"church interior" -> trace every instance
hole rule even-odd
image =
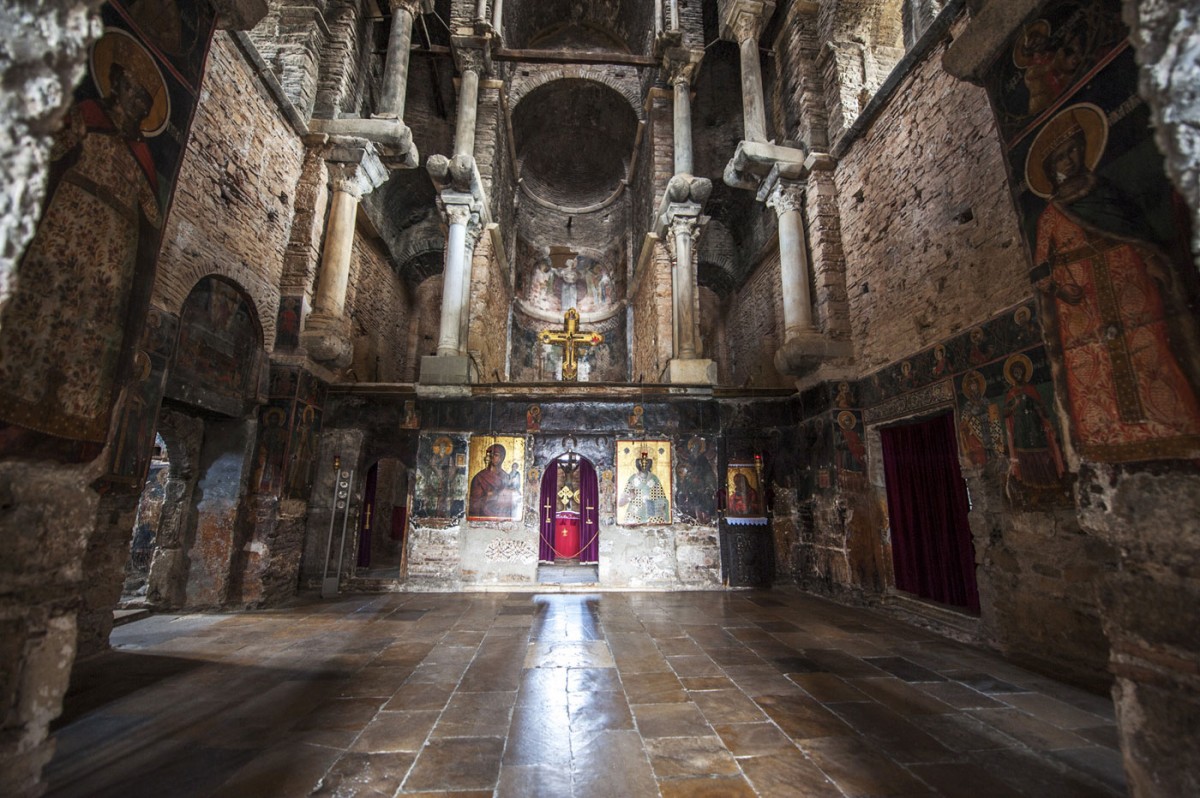
[[[0,238],[0,794],[18,796],[1078,796],[1200,795],[1200,226],[1199,9],[1187,0],[3,0]]]

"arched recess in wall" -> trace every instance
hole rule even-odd
[[[653,11],[656,4],[639,0],[611,0],[607,2],[580,2],[576,0],[537,0],[521,4],[520,11],[506,9],[503,26],[504,40],[508,46],[518,49],[562,50],[580,52],[609,52],[649,54],[653,43]]]
[[[635,145],[639,119],[628,97],[614,88],[599,81],[580,78],[563,78],[544,83],[526,92],[517,102],[512,114],[514,143],[523,188],[535,199],[559,208],[589,209],[606,203],[624,188]]]
[[[255,303],[240,285],[223,276],[209,275],[202,278],[193,286],[181,308],[175,359],[168,379],[166,393],[168,398],[230,417],[243,417],[260,394],[266,363],[264,332]]]

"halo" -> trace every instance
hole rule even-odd
[[[1024,56],[1023,45],[1030,32],[1040,31],[1043,36],[1048,38],[1051,32],[1051,26],[1048,20],[1038,19],[1022,28],[1021,32],[1014,43],[1012,56],[1014,65],[1021,69],[1027,68],[1031,62]]]
[[[146,116],[141,120],[140,128],[144,136],[148,138],[159,135],[166,129],[170,115],[170,102],[167,86],[160,70],[153,58],[129,32],[110,27],[93,46],[90,57],[90,72],[102,97],[109,97],[112,93],[110,70],[114,63],[120,63],[132,78],[152,97],[152,105]]]
[[[986,379],[978,370],[970,370],[964,374],[961,381],[962,391],[963,395],[971,398],[967,390],[968,384],[978,386],[979,392],[979,397],[982,398],[986,393]]]
[[[1026,325],[1032,319],[1032,311],[1028,306],[1023,305],[1014,312],[1013,320],[1016,324],[1022,326]]]
[[[1012,368],[1014,364],[1020,363],[1025,367],[1026,377],[1026,381],[1032,380],[1033,370],[1033,365],[1029,357],[1023,354],[1014,354],[1005,361],[1004,368],[1004,375],[1007,382],[1011,385],[1015,386],[1017,382],[1016,378],[1012,375]]]
[[[1025,178],[1031,192],[1044,199],[1050,197],[1054,190],[1053,182],[1044,167],[1045,158],[1051,151],[1069,138],[1082,131],[1085,141],[1085,166],[1090,171],[1094,170],[1099,162],[1106,147],[1109,129],[1106,115],[1102,109],[1091,103],[1080,103],[1062,110],[1041,129],[1033,141],[1026,157]]]
[[[857,425],[857,420],[854,415],[854,414],[849,411],[842,411],[837,415],[838,423],[840,427],[847,430],[852,429]]]

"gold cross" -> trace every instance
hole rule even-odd
[[[562,346],[564,350],[562,370],[562,380],[567,381],[576,381],[578,372],[577,353],[576,346],[594,346],[602,343],[604,339],[602,334],[595,332],[585,333],[578,331],[579,315],[575,308],[569,308],[565,314],[563,331],[550,330],[540,332],[540,341],[545,344]]]
[[[570,505],[579,501],[579,490],[573,490],[568,486],[564,485],[558,492],[558,496],[560,503],[563,507],[569,507]]]
[[[545,505],[543,506],[546,511],[546,522],[549,523],[550,521],[550,512],[552,508],[552,503],[548,497]]]

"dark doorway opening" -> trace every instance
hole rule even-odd
[[[979,599],[975,575],[974,551],[968,519],[969,504],[965,484],[960,471],[952,413],[947,413],[936,418],[881,429],[896,588],[919,598],[979,613]]]

